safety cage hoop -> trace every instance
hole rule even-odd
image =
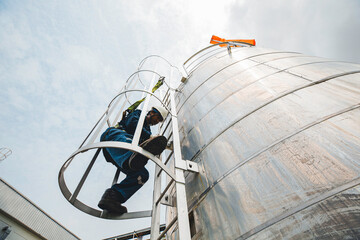
[[[143,59],[140,63],[137,71],[130,75],[120,93],[115,96],[110,102],[106,110],[76,151],[72,153],[62,166],[59,172],[58,181],[60,189],[65,198],[74,206],[80,210],[90,215],[101,218],[110,219],[127,219],[148,217],[152,217],[152,210],[141,211],[125,213],[119,216],[111,215],[104,211],[88,206],[77,198],[79,193],[95,162],[102,148],[107,148],[107,147],[124,149],[141,154],[147,157],[162,169],[173,181],[177,181],[174,171],[164,164],[160,159],[149,152],[138,146],[140,134],[135,134],[140,131],[144,120],[139,120],[132,143],[104,141],[105,142],[98,142],[99,136],[103,128],[107,125],[107,127],[113,126],[120,120],[121,114],[131,102],[130,97],[131,93],[141,93],[145,100],[138,106],[142,105],[143,112],[147,112],[150,99],[152,98],[168,110],[172,117],[171,111],[166,103],[166,99],[168,99],[170,91],[176,91],[169,84],[161,74],[153,70],[141,69],[145,61],[152,57],[157,57],[165,60],[167,64],[171,64],[165,59],[156,55],[152,55]],[[80,154],[92,149],[97,149],[93,157],[74,192],[70,192],[65,180],[65,172],[73,160]],[[163,81],[165,88],[165,95],[163,99],[152,91],[152,86],[158,77]],[[152,73],[152,80],[147,85],[140,76],[140,73]],[[117,182],[120,171],[115,172],[113,183]],[[143,89],[134,89],[134,86],[142,84]],[[114,120],[110,122],[110,117],[116,114]],[[120,110],[115,111],[121,102]]]

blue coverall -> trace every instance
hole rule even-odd
[[[126,174],[126,178],[118,184],[114,184],[111,188],[120,193],[122,197],[120,201],[122,203],[126,202],[136,191],[138,191],[149,178],[149,173],[145,167],[139,170],[132,170],[129,168],[128,161],[133,152],[125,149],[115,148],[104,148],[103,153],[106,161],[111,162],[117,167],[125,174]],[[111,127],[106,130],[102,135],[100,139],[102,141],[117,141],[122,142],[131,143],[141,114],[141,110],[136,110],[129,114],[123,119],[119,123],[120,128]],[[144,121],[139,144],[146,140],[150,138],[151,133],[150,126]]]

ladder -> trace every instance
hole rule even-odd
[[[60,170],[58,180],[61,191],[66,199],[74,206],[85,213],[101,218],[122,220],[147,217],[151,217],[151,240],[162,239],[169,230],[177,223],[178,231],[180,240],[190,240],[191,238],[185,187],[185,171],[199,172],[197,163],[186,160],[182,158],[175,97],[176,89],[171,88],[165,79],[166,91],[164,96],[160,97],[150,91],[157,77],[162,78],[160,74],[153,70],[146,70],[140,69],[141,65],[150,57],[146,57],[140,64],[138,70],[129,77],[120,92],[112,100],[104,113],[80,146],[68,159],[64,164]],[[133,152],[137,152],[149,158],[156,165],[155,170],[152,209],[144,211],[131,212],[116,216],[87,205],[77,198],[92,168],[100,153],[101,149],[107,147],[120,148],[129,150]],[[169,110],[169,114],[160,128],[159,133],[172,140],[172,145],[170,153],[166,150],[162,155],[162,159],[166,159],[164,162],[149,152],[139,147],[139,142],[142,128],[146,114],[149,110],[150,100],[155,100]],[[136,128],[132,143],[116,142],[99,142],[100,134],[104,131],[104,127],[110,127],[115,125],[120,119],[121,114],[131,103],[129,96],[134,93],[141,93],[145,100],[142,104],[142,112]],[[96,150],[88,166],[73,193],[70,191],[66,184],[64,173],[74,159],[80,154],[88,151],[92,149]],[[161,203],[176,208],[176,217],[169,222],[164,231],[160,234],[160,211]],[[144,84],[144,80],[140,77],[140,73],[148,73],[153,75],[149,84]],[[161,192],[161,183],[163,173],[168,177],[169,182]],[[112,185],[118,182],[120,171],[118,168],[112,181]],[[170,64],[170,81],[173,77],[174,67]],[[173,198],[169,193],[170,189],[175,189],[175,195]],[[143,88],[136,88],[140,84]],[[154,54],[152,57],[159,57]],[[171,162],[174,166],[169,166]],[[163,157],[167,153],[167,157]],[[170,63],[164,59],[168,64]]]
[[[161,166],[157,165],[155,169],[154,189],[153,200],[153,210],[151,229],[151,240],[161,239],[173,225],[174,223],[178,222],[179,239],[191,239],[190,232],[190,227],[188,215],[188,210],[185,187],[185,178],[184,174],[186,171],[199,172],[197,163],[182,159],[180,140],[175,99],[175,89],[170,89],[169,93],[165,96],[166,104],[171,106],[171,117],[167,124],[162,124],[161,130],[164,135],[169,125],[171,125],[168,138],[172,135],[173,142],[172,151],[168,156],[164,164],[166,165],[171,157],[173,158],[175,178],[172,178],[161,193],[161,175],[163,172]],[[161,235],[159,234],[160,214],[160,204],[165,195],[172,185],[175,185],[175,195],[176,204],[170,196],[167,196],[164,201],[166,205],[176,206],[177,212],[177,216],[170,222]]]

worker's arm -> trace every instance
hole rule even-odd
[[[136,127],[140,117],[141,113],[141,111],[139,110],[135,110],[134,112],[130,113],[127,117],[125,121],[125,131],[130,134],[134,135],[135,133]],[[144,127],[142,127],[141,138],[146,140],[146,139],[150,138],[151,132]]]

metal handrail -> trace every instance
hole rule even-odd
[[[138,70],[140,70],[142,66],[148,58],[155,57],[157,57],[163,59],[169,66],[174,68],[178,70],[179,73],[181,73],[179,69],[178,69],[179,68],[173,65],[165,58],[161,56],[157,55],[150,55],[146,57],[139,63]]]
[[[107,110],[109,110],[110,107],[112,103],[115,99],[121,95],[126,93],[129,92],[143,92],[151,95],[158,99],[161,103],[169,112],[170,115],[172,113],[169,110],[169,109],[162,100],[153,93],[149,91],[145,90],[135,89],[133,90],[126,90],[120,93],[113,98],[108,106]]]
[[[207,53],[204,54],[200,56],[187,66],[184,66],[191,60],[196,56],[197,56],[201,53],[211,48],[215,47],[219,45],[226,44],[229,46],[242,47],[250,47],[254,45],[244,42],[240,42],[226,41],[228,42],[223,42],[211,45],[204,48],[200,50],[194,54],[183,63],[183,68],[186,74],[189,76],[190,74],[194,69],[194,68],[190,70],[189,72],[187,68],[191,65],[197,60],[206,55]],[[209,58],[207,58],[203,60],[199,63],[203,62]]]

